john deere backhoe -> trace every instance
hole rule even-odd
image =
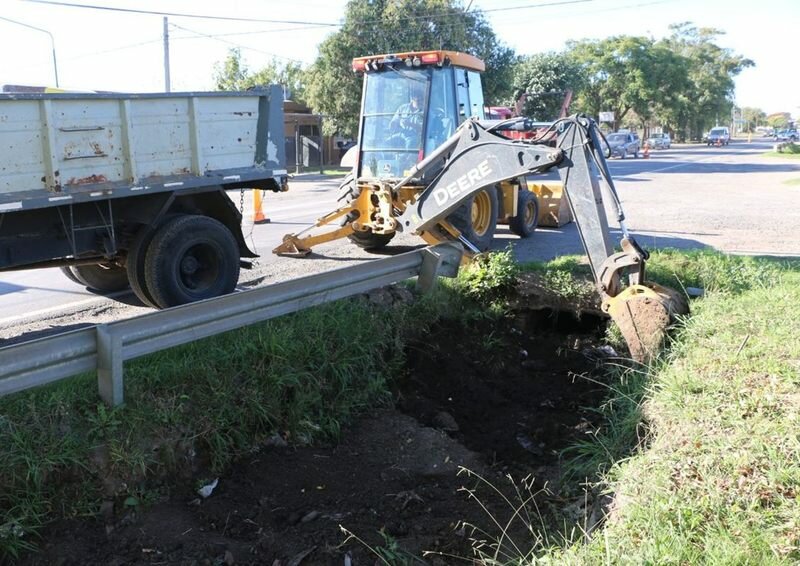
[[[482,61],[467,54],[446,51],[424,51],[356,58],[352,69],[364,75],[357,164],[340,186],[340,207],[300,234],[288,234],[274,252],[285,255],[305,255],[317,244],[345,237],[367,250],[385,247],[398,231],[417,234],[430,243],[459,240],[470,255],[488,249],[498,220],[508,222],[510,229],[524,238],[531,234],[536,226],[538,211],[536,196],[527,189],[526,176],[557,169],[602,299],[602,307],[619,326],[635,359],[646,359],[656,350],[674,316],[689,310],[679,293],[645,280],[646,253],[626,230],[623,213],[601,147],[601,135],[594,121],[582,115],[554,121],[549,134],[556,134],[556,147],[533,139],[511,139],[502,135],[503,131],[529,129],[530,123],[522,118],[496,122],[485,122],[480,73],[485,68]],[[621,251],[614,253],[604,203],[610,204],[622,230]],[[314,230],[332,224],[327,231]]]

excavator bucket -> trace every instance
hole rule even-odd
[[[689,313],[688,303],[682,295],[674,290],[651,282],[629,286],[613,298],[608,298],[604,301],[603,308],[619,328],[628,346],[632,358],[642,363],[647,363],[653,359],[662,348],[668,330],[681,316]]]

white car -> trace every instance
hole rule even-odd
[[[669,149],[671,146],[671,140],[669,134],[665,133],[655,133],[650,136],[646,141],[650,148],[657,149]]]

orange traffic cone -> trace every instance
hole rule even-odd
[[[269,223],[270,219],[265,216],[262,209],[263,191],[256,189],[253,190],[254,200],[254,205],[253,224],[262,224]]]

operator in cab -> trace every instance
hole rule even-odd
[[[404,142],[406,148],[420,147],[423,121],[423,115],[422,104],[423,94],[421,88],[416,88],[409,91],[409,102],[400,105],[397,109],[389,124],[390,132],[395,132],[401,136]]]

